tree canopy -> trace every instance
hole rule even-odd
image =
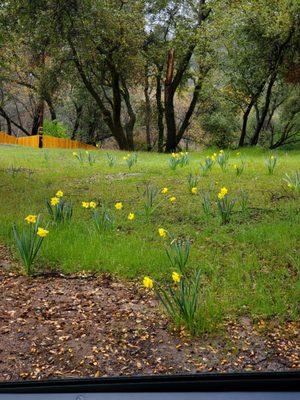
[[[111,137],[120,149],[131,150],[138,146],[146,149],[170,152],[182,147],[184,138],[199,144],[216,144],[222,146],[264,145],[273,148],[299,141],[300,123],[299,113],[300,55],[300,3],[296,0],[250,0],[225,1],[217,0],[125,0],[8,0],[0,5],[0,129],[15,135],[33,135],[42,130],[55,131],[58,122],[64,124],[68,136],[94,144]]]

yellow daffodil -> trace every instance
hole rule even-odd
[[[166,237],[167,233],[167,231],[163,228],[159,228],[158,231],[160,237]]]
[[[234,164],[233,168],[236,169],[238,168],[237,164]]]
[[[197,194],[198,189],[196,188],[198,187],[192,187],[191,190],[192,195],[193,194]]]
[[[93,209],[95,209],[97,207],[97,203],[93,201],[92,200],[89,204],[89,207]]]
[[[273,160],[274,158],[273,154],[271,157],[270,155],[270,159]]]
[[[53,206],[57,206],[55,205],[59,204],[60,200],[58,197],[54,197],[52,198],[51,199],[51,205]]]
[[[236,155],[239,156],[240,156],[240,152],[237,152]]]
[[[216,157],[217,157],[217,153],[214,153],[213,156]]]
[[[71,153],[74,154],[72,155],[76,157],[78,154],[75,152]]]
[[[293,188],[293,185],[290,183],[289,183],[286,185],[290,188]]]
[[[218,153],[223,154],[224,152],[224,150],[220,150],[220,152]]]
[[[134,221],[135,215],[134,213],[133,213],[129,213],[128,218],[128,220],[132,221],[133,219]]]
[[[228,193],[228,189],[226,187],[222,187],[224,188],[221,188],[220,192],[218,193],[218,197],[219,199],[223,199],[227,194]]]
[[[164,194],[168,193],[168,189],[169,188],[165,187],[163,189],[162,187],[161,193]]]
[[[25,219],[25,221],[29,224],[34,224],[36,223],[37,217],[36,215],[28,215]]]
[[[49,232],[49,231],[43,228],[39,227],[38,226],[37,235],[42,238],[43,238],[47,236]]]
[[[83,201],[82,203],[82,207],[88,209],[90,207],[90,203],[88,202]]]
[[[63,197],[64,194],[63,191],[59,190],[58,192],[57,190],[56,197],[61,198],[59,197]]]
[[[213,155],[209,158],[213,161],[217,160],[216,159],[216,156]]]
[[[153,281],[150,277],[146,276],[145,276],[143,280],[143,284],[145,288],[152,289],[154,285]]]
[[[127,160],[128,158],[129,157],[125,156],[124,155],[123,160]]]
[[[117,210],[121,210],[123,207],[123,206],[122,202],[117,202],[116,204],[115,202],[115,207]]]
[[[177,197],[173,196],[169,198],[169,200],[172,204],[173,203],[176,201],[176,198]]]
[[[172,274],[172,278],[175,283],[179,283],[181,279],[180,273],[179,275],[178,273],[174,271]]]

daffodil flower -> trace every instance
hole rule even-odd
[[[133,213],[129,213],[128,218],[128,220],[132,221],[133,219],[134,221],[135,215],[134,213]]]
[[[158,231],[160,237],[166,237],[167,233],[167,231],[163,228],[159,228]]]
[[[174,271],[172,274],[172,278],[175,283],[179,283],[181,279],[180,273],[179,275],[178,273]]]
[[[224,188],[221,188],[220,192],[218,193],[218,197],[220,200],[224,198],[227,194],[228,193],[228,189],[226,187],[222,187]]]
[[[154,285],[153,281],[150,277],[146,276],[145,276],[143,280],[143,284],[145,288],[152,289]]]
[[[25,221],[29,224],[34,224],[36,223],[37,217],[36,215],[28,215],[25,219]]]
[[[51,205],[53,206],[57,206],[55,205],[59,204],[60,200],[59,197],[54,197],[52,198],[51,199]]]
[[[117,202],[116,204],[115,202],[115,207],[117,210],[121,210],[123,207],[123,206],[122,202]]]
[[[38,226],[37,235],[42,238],[43,238],[47,236],[49,232],[49,231],[43,228],[39,227]]]

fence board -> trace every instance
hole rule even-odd
[[[17,142],[18,142],[16,137],[9,135],[8,134],[4,132],[0,132],[0,143],[5,144],[17,144]]]
[[[42,135],[41,140],[42,138],[42,148],[51,148],[74,149],[79,149],[94,150],[97,148],[88,144],[82,143],[78,141],[64,138],[58,138],[46,135]],[[23,137],[16,138],[16,137],[9,135],[3,132],[0,132],[0,144],[17,144],[22,146],[26,146],[35,148],[39,148],[40,136],[38,135]]]

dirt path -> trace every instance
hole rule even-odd
[[[247,318],[242,318],[239,324],[227,324],[225,334],[219,338],[205,337],[195,340],[190,340],[177,332],[171,332],[168,321],[158,312],[156,301],[134,283],[123,283],[112,280],[108,277],[94,278],[75,277],[71,278],[57,277],[42,277],[31,279],[11,272],[11,261],[6,248],[0,246],[0,380],[37,379],[60,377],[97,377],[111,375],[131,375],[222,371],[285,370],[299,367],[299,349],[297,324],[287,323],[281,326],[273,322],[272,326],[261,325],[254,327]]]

